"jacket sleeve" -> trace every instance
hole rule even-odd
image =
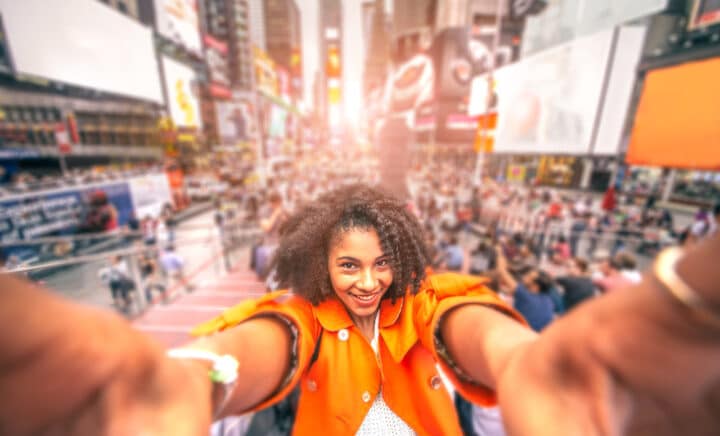
[[[452,273],[443,273],[429,276],[424,285],[415,297],[413,305],[415,327],[422,345],[431,351],[445,374],[464,398],[476,404],[487,406],[495,405],[497,401],[493,390],[472,380],[462,372],[452,360],[440,336],[440,323],[446,313],[458,307],[468,304],[480,304],[497,310],[515,319],[521,323],[526,325],[525,319],[504,302],[491,290],[485,286],[487,279],[479,277]]]
[[[276,317],[286,322],[293,334],[290,370],[278,390],[265,400],[247,412],[253,412],[267,407],[281,400],[291,392],[298,383],[308,364],[314,351],[320,332],[320,325],[316,321],[311,304],[300,297],[288,295],[287,291],[277,291],[257,299],[247,300],[226,310],[220,315],[195,327],[191,332],[194,337],[207,336],[230,328],[250,319],[267,316]]]

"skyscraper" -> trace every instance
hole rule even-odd
[[[384,10],[383,0],[374,0],[365,4],[365,12],[367,15],[367,27],[365,28],[366,52],[364,79],[364,90],[366,95],[372,90],[382,86],[386,79],[390,60],[389,55],[389,36],[387,30],[387,19]]]
[[[204,0],[203,19],[207,34],[228,44],[228,51],[227,55],[231,82],[234,88],[248,90],[252,89],[252,75],[253,61],[251,49],[250,9],[248,0]]]
[[[249,0],[249,5],[250,35],[251,43],[266,52],[265,25],[265,0]]]
[[[292,93],[295,98],[300,98],[302,94],[302,72],[300,61],[302,57],[301,50],[302,41],[300,12],[295,0],[265,0],[264,6],[265,39],[266,51],[278,66],[290,74],[292,82]]]
[[[342,14],[342,0],[321,0],[319,9],[320,37],[319,45],[320,49],[320,68],[322,80],[322,98],[316,104],[321,117],[331,129],[339,127],[342,117],[342,73],[343,69],[342,60],[342,43],[343,37]]]

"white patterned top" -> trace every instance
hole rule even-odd
[[[382,395],[382,391],[380,391],[375,399],[356,434],[356,436],[373,436],[380,435],[403,436],[414,436],[415,432],[396,414],[393,412],[385,402]],[[378,346],[379,336],[379,314],[376,314],[374,326],[374,336],[371,345],[379,361],[379,350]]]

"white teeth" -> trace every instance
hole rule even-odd
[[[375,296],[374,294],[366,296],[361,296],[353,294],[355,297],[361,300],[366,301],[371,301]]]

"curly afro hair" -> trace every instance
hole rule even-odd
[[[328,257],[331,246],[345,232],[352,229],[373,229],[377,232],[383,252],[388,256],[393,275],[393,281],[384,298],[398,299],[409,290],[415,294],[425,276],[425,270],[429,259],[421,225],[402,202],[382,191],[362,185],[350,185],[326,193],[314,202],[308,204],[287,220],[281,229],[281,240],[272,264],[276,269],[276,277],[281,287],[289,288],[315,305],[334,294],[328,269]]]

